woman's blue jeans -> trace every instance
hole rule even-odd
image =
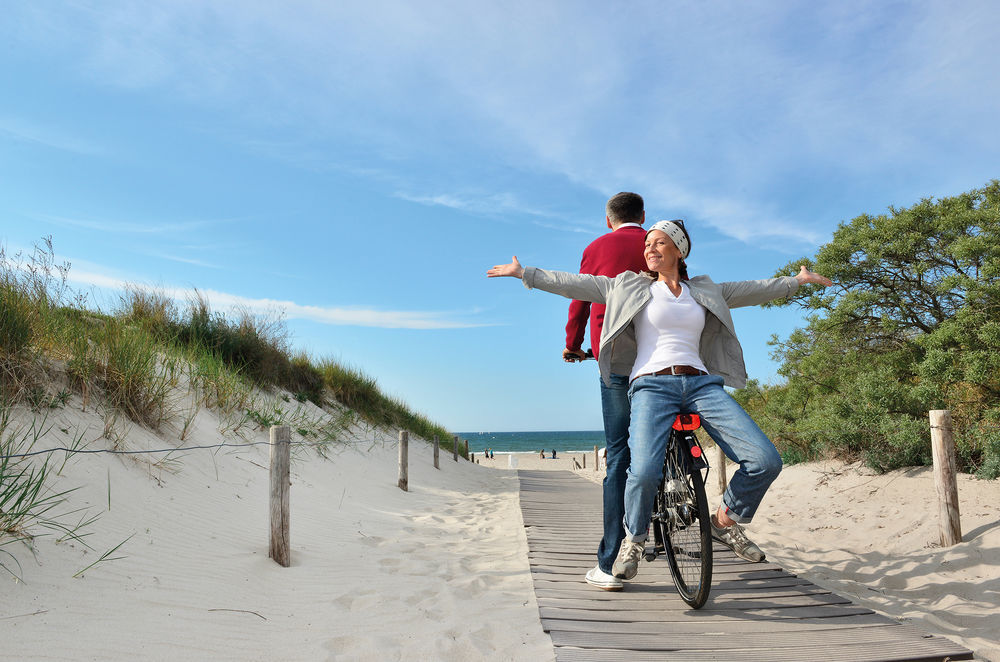
[[[727,457],[740,465],[723,496],[723,502],[730,517],[737,522],[744,523],[751,521],[765,493],[781,470],[782,461],[775,447],[752,419],[723,388],[723,380],[720,376],[652,375],[636,378],[630,386],[631,421],[629,431],[629,445],[631,460],[625,490],[625,515],[626,537],[633,541],[643,541],[646,537],[656,491],[662,474],[666,446],[673,421],[678,413],[694,413],[701,417],[702,427],[721,448]]]

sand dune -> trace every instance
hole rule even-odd
[[[192,451],[166,465],[150,465],[158,456],[79,455],[70,460],[57,487],[84,486],[71,496],[73,505],[102,515],[86,540],[97,552],[47,537],[38,539],[34,556],[24,546],[8,547],[20,560],[23,583],[6,582],[0,598],[0,638],[3,660],[404,660],[552,660],[551,642],[541,629],[531,584],[515,474],[492,471],[442,453],[441,470],[434,469],[430,446],[411,439],[409,492],[398,490],[396,436],[356,427],[327,461],[300,447],[292,464],[291,513],[292,566],[284,569],[268,559],[268,447]],[[93,413],[80,413],[78,401],[60,412],[57,424],[42,443],[63,445],[61,428],[87,429],[89,439],[100,435],[104,422]],[[190,443],[205,444],[222,441],[214,413],[200,412]],[[134,426],[128,434],[129,448],[161,448],[169,441]],[[101,563],[74,580],[73,575],[126,537],[118,560]],[[266,442],[266,433],[258,430],[252,439]]]

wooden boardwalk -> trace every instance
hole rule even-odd
[[[650,563],[640,561],[639,574],[620,592],[601,591],[584,583],[583,576],[596,562],[596,548],[601,536],[601,486],[567,471],[519,471],[520,500],[529,548],[529,560],[543,629],[551,635],[557,661],[588,662],[620,660],[638,662],[657,660],[765,662],[815,660],[848,662],[973,660],[972,652],[948,640],[887,618],[794,575],[771,563],[750,564],[738,558],[727,548],[716,543],[712,591],[708,602],[701,610],[690,610],[675,592],[667,563],[662,557]]]

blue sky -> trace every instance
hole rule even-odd
[[[596,364],[568,365],[561,362],[567,301],[506,280],[486,280],[486,269],[517,254],[524,264],[576,271],[581,250],[604,229],[603,203],[618,190],[637,191],[646,198],[647,219],[685,217],[693,238],[690,270],[724,280],[766,277],[792,259],[813,254],[843,220],[979,187],[1000,175],[999,5],[993,2],[445,2],[107,2],[9,2],[0,30],[0,240],[11,253],[52,234],[58,256],[71,261],[74,283],[111,307],[113,288],[127,282],[160,287],[182,298],[195,286],[223,313],[237,304],[261,311],[283,310],[296,348],[359,368],[422,413],[456,431],[601,428]],[[751,377],[777,380],[766,340],[803,324],[795,311],[746,309],[734,314]]]

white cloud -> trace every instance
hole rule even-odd
[[[774,211],[777,200],[798,197],[805,181],[830,181],[830,186],[868,185],[875,179],[946,171],[964,161],[951,132],[970,136],[969,120],[982,129],[979,139],[995,152],[999,134],[992,117],[1000,99],[994,68],[1000,53],[993,31],[998,12],[993,2],[966,3],[962,12],[936,2],[881,5],[862,2],[809,5],[795,3],[703,5],[695,3],[638,3],[625,13],[610,5],[530,2],[414,5],[403,1],[371,4],[304,2],[277,4],[262,2],[78,5],[43,24],[60,23],[60,47],[78,54],[85,70],[105,84],[148,88],[295,133],[358,149],[357,171],[390,182],[389,172],[408,172],[392,185],[404,199],[483,215],[493,208],[549,217],[529,201],[463,194],[411,194],[414,172],[460,180],[474,158],[502,163],[530,177],[533,172],[566,179],[598,191],[637,190],[749,244],[761,237],[813,244],[823,235],[813,221]],[[297,154],[321,168],[325,157]]]
[[[303,319],[324,324],[399,329],[425,330],[471,328],[490,325],[462,321],[456,318],[473,316],[481,311],[476,310],[464,313],[433,311],[415,311],[383,310],[360,307],[335,307],[301,304],[293,301],[262,298],[251,298],[210,289],[198,289],[169,286],[158,286],[152,288],[181,303],[193,300],[200,296],[208,302],[214,310],[227,311],[236,308],[260,314],[283,313],[288,319]],[[68,280],[76,285],[119,292],[135,284],[99,271],[74,269],[69,272]]]
[[[512,193],[498,193],[482,195],[442,193],[425,195],[409,193],[398,191],[393,196],[408,201],[427,206],[439,206],[482,215],[498,216],[514,213],[545,218],[559,218],[557,214],[524,204]]]
[[[146,222],[137,221],[125,222],[102,219],[98,220],[41,214],[36,214],[35,218],[59,225],[74,227],[106,233],[148,235],[178,235],[222,224],[234,222],[229,220],[204,220],[169,222],[150,221]]]

